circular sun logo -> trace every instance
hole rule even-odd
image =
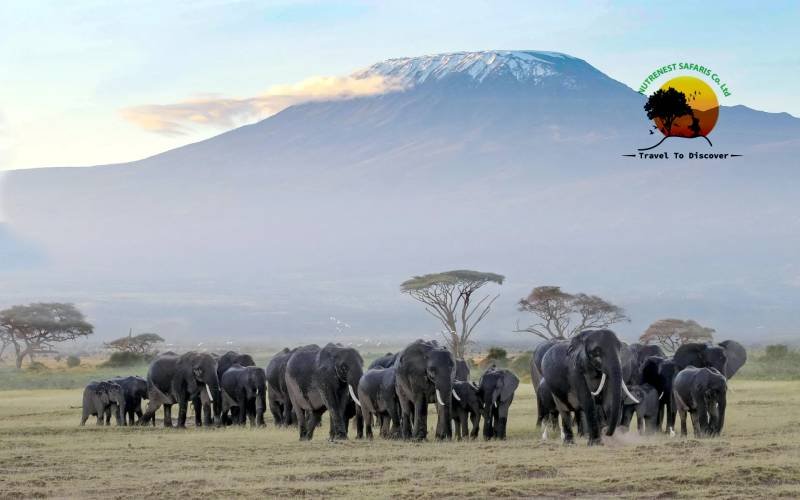
[[[676,137],[691,138],[702,137],[711,145],[708,135],[713,129],[717,121],[719,113],[719,103],[716,95],[710,86],[700,79],[690,76],[681,76],[672,79],[663,84],[658,90],[649,97],[644,107],[649,119],[653,120],[653,129],[659,130],[665,137],[656,145],[646,149],[651,149],[658,146],[668,137]]]

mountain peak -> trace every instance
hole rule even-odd
[[[503,77],[513,77],[516,81],[538,84],[550,78],[559,76],[568,77],[564,82],[567,87],[575,83],[572,78],[577,72],[584,73],[587,67],[599,72],[580,59],[558,52],[518,50],[491,50],[489,51],[444,53],[440,54],[390,59],[377,63],[362,71],[355,73],[354,77],[364,77],[377,75],[397,80],[407,85],[417,85],[444,79],[454,75],[466,75],[476,82],[482,82],[488,78]]]

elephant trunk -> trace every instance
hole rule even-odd
[[[603,394],[603,404],[607,420],[607,425],[606,436],[612,436],[619,422],[622,409],[622,389],[623,383],[619,356],[612,356],[605,364],[603,370],[603,374],[607,376],[606,388]]]
[[[724,425],[725,414],[726,408],[726,394],[723,392],[720,396],[718,403],[717,411],[718,413],[716,425],[714,431],[717,434],[721,433]]]
[[[118,420],[122,425],[126,425],[127,411],[126,403],[126,399],[122,398],[118,405],[118,413],[119,415]],[[131,426],[133,423],[131,421]]]

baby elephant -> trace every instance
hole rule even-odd
[[[479,383],[479,396],[483,404],[484,420],[483,435],[486,440],[494,438],[499,439],[505,439],[509,408],[513,400],[514,394],[520,380],[510,371],[506,369],[498,369],[492,365],[481,377]]]
[[[692,421],[695,437],[716,436],[721,433],[724,423],[726,404],[727,380],[716,368],[698,368],[690,366],[678,373],[673,384],[673,393],[677,410],[681,420],[681,436],[687,436],[687,411],[691,414]]]
[[[455,428],[455,433],[458,440],[468,437],[472,439],[477,438],[479,430],[479,424],[482,407],[481,401],[478,394],[478,387],[471,382],[461,381],[456,381],[453,386],[452,410],[451,413]],[[472,430],[469,432],[468,419],[472,424]]]
[[[620,425],[628,427],[635,412],[637,419],[637,426],[639,434],[654,434],[659,428],[659,392],[652,386],[648,384],[636,385],[628,387],[631,394],[637,398],[638,404],[626,396],[623,401],[623,409],[622,418]]]
[[[111,414],[114,413],[116,420],[118,426],[122,424],[120,409],[124,403],[124,397],[122,389],[117,383],[105,382],[90,382],[85,388],[83,396],[83,411],[80,425],[83,426],[90,415],[97,415],[97,425],[103,425],[105,420],[105,425],[110,425]]]

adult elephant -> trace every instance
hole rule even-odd
[[[213,405],[215,411],[215,421],[220,425],[220,406],[213,404],[214,400],[220,398],[220,386],[217,371],[217,362],[210,354],[193,352],[189,352],[179,356],[172,354],[162,355],[155,359],[150,365],[147,378],[149,403],[140,423],[146,424],[154,415],[159,406],[163,405],[164,411],[164,427],[172,427],[171,406],[177,403],[179,408],[178,421],[178,428],[185,428],[188,402],[199,396],[203,402]]]
[[[700,368],[705,367],[714,368],[722,374],[727,373],[727,356],[724,347],[700,343],[687,343],[680,346],[675,352],[673,359],[676,365],[678,372],[690,366]]]
[[[747,358],[747,353],[745,348],[738,342],[731,340],[726,340],[719,343],[718,345],[724,349],[727,360],[726,369],[724,374],[727,379],[731,379],[746,362]]]
[[[727,380],[718,370],[711,368],[705,368],[688,367],[676,375],[673,389],[678,411],[681,418],[681,436],[687,436],[687,412],[691,414],[695,437],[715,436],[720,434],[724,425],[726,406]]]
[[[481,377],[479,383],[479,396],[482,400],[484,421],[483,430],[483,435],[486,440],[494,438],[502,440],[506,438],[506,431],[509,409],[514,397],[514,393],[519,384],[519,379],[510,370],[497,368],[492,365]]]
[[[116,416],[117,426],[122,425],[120,409],[124,400],[122,389],[118,384],[106,381],[100,382],[90,382],[84,389],[82,405],[82,416],[80,425],[83,426],[90,415],[97,415],[97,426],[109,425],[112,413]]]
[[[657,424],[659,431],[666,416],[666,426],[664,430],[671,435],[675,435],[674,429],[676,414],[675,402],[672,393],[674,379],[678,372],[677,366],[672,358],[667,358],[656,356],[651,356],[646,359],[642,366],[642,382],[655,388],[658,393],[659,408],[658,413]]]
[[[601,420],[605,416],[606,435],[612,436],[620,419],[623,393],[636,400],[629,392],[622,378],[620,355],[621,343],[613,331],[606,329],[583,331],[572,338],[569,344],[558,343],[546,353],[542,362],[542,373],[550,388],[561,417],[564,443],[569,444],[574,442],[572,427],[572,412],[583,412],[586,423],[589,445],[601,444],[600,434]],[[600,401],[600,409],[595,401],[597,397]]]
[[[115,383],[121,387],[123,399],[119,408],[122,425],[134,425],[136,422],[135,417],[140,421],[143,415],[141,404],[142,400],[148,398],[147,382],[144,378],[137,376],[130,376],[128,377],[119,377],[111,379],[109,382]]]
[[[347,408],[348,398],[352,398],[353,402],[360,406],[356,393],[359,381],[363,373],[363,359],[355,349],[344,347],[338,344],[329,343],[323,349],[316,345],[310,345],[298,348],[291,355],[286,366],[286,384],[289,395],[298,423],[301,440],[311,440],[322,415],[326,410],[330,413],[332,439],[347,439]]]
[[[381,368],[388,368],[394,364],[399,353],[393,353],[389,352],[384,355],[379,357],[372,361],[368,367],[368,369]]]
[[[365,426],[366,437],[373,440],[373,422],[378,424],[380,437],[387,439],[399,437],[400,409],[395,387],[396,369],[393,365],[387,368],[374,368],[367,370],[361,378],[358,387],[358,398],[360,402]]]
[[[420,339],[408,345],[400,354],[396,363],[396,390],[401,408],[401,435],[407,439],[425,440],[427,436],[427,414],[429,401],[435,401],[438,415],[436,435],[437,439],[452,439],[451,402],[455,372],[455,360],[451,352],[434,341],[426,341]]]
[[[255,366],[243,366],[237,363],[227,368],[220,381],[222,390],[222,414],[223,418],[234,407],[238,409],[235,415],[234,423],[244,426],[248,417],[251,427],[264,426],[264,413],[266,409],[266,378],[264,370]]]
[[[285,348],[276,354],[268,363],[265,370],[268,390],[269,408],[276,426],[287,426],[296,424],[293,409],[286,385],[285,376],[287,362],[296,349]]]

